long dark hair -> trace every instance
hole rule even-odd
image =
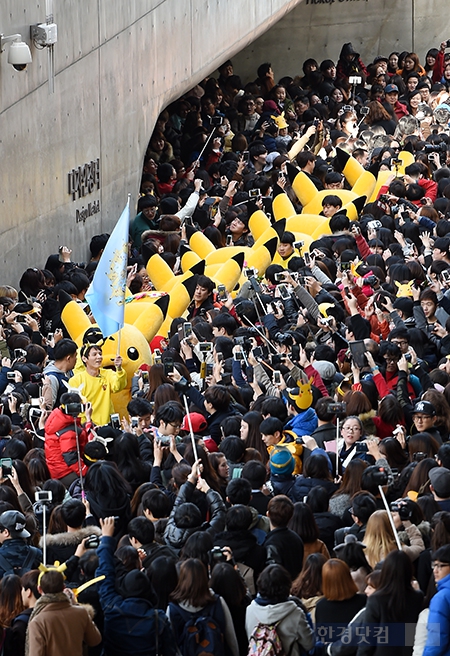
[[[291,593],[297,597],[306,599],[320,595],[322,595],[322,570],[323,566],[327,560],[323,554],[319,553],[313,553],[308,556],[299,575],[292,584]]]
[[[85,490],[92,493],[93,498],[98,500],[99,497],[111,499],[112,507],[117,500],[122,500],[124,496],[131,494],[131,488],[126,480],[119,471],[115,463],[103,461],[98,461],[89,467],[85,481]]]
[[[113,457],[118,469],[134,490],[141,484],[148,481],[149,475],[149,470],[143,464],[140,458],[139,445],[136,435],[125,432],[114,441],[114,448]]]
[[[165,611],[169,601],[170,594],[176,589],[178,578],[175,562],[172,558],[165,556],[159,556],[153,560],[146,570],[146,572],[152,584],[157,596],[157,608]]]
[[[263,464],[267,464],[269,458],[267,448],[262,440],[261,433],[259,428],[263,418],[261,413],[256,411],[250,411],[243,416],[241,420],[247,423],[249,428],[247,437],[245,441],[246,448],[255,448],[261,455]]]
[[[23,609],[23,605],[21,593],[22,589],[21,581],[19,577],[13,574],[10,574],[3,577],[0,584],[0,627],[6,628],[10,626],[12,621]]]
[[[386,598],[384,605],[388,612],[387,622],[400,622],[405,621],[405,616],[408,600],[408,596],[414,591],[411,583],[413,572],[410,559],[405,552],[398,550],[394,550],[389,553],[384,560],[381,571],[379,586],[374,595],[383,596]]]
[[[296,502],[294,505],[294,512],[288,524],[288,528],[292,530],[299,535],[304,543],[311,543],[319,538],[319,531],[313,514],[309,506],[302,502]]]
[[[197,445],[197,454],[203,466],[202,477],[212,489],[220,493],[220,481],[217,473],[213,467],[204,449],[199,445]],[[192,444],[190,441],[186,446],[183,456],[186,461],[192,466],[195,460]]]
[[[186,602],[195,607],[204,607],[215,600],[210,591],[209,586],[207,570],[203,563],[197,559],[189,559],[181,563],[180,567],[178,584],[173,592],[170,596],[171,601],[177,603]]]
[[[337,496],[347,494],[351,497],[357,492],[361,491],[361,481],[364,470],[368,467],[368,463],[363,461],[358,458],[356,458],[350,461],[344,472],[341,484],[337,491],[332,496]]]
[[[210,580],[210,584],[215,593],[223,597],[229,607],[236,606],[240,606],[246,597],[247,591],[243,580],[239,573],[229,563],[219,562],[214,567]]]

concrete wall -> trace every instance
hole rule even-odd
[[[391,51],[415,50],[423,62],[427,50],[432,47],[439,47],[440,42],[450,38],[450,31],[447,18],[449,0],[305,0],[288,15],[260,37],[233,59],[234,69],[245,82],[255,79],[257,66],[262,62],[271,61],[276,80],[285,75],[302,75],[302,62],[309,57],[317,59],[319,63],[325,58],[337,61],[343,43],[350,41],[361,54],[364,63],[370,63],[377,54],[388,55]]]
[[[129,191],[135,204],[145,150],[159,112],[169,103],[209,74],[221,63],[245,47],[298,4],[301,0],[137,0],[54,0],[54,19],[58,26],[58,42],[55,47],[55,94],[49,95],[47,51],[31,47],[34,62],[23,72],[17,72],[7,63],[8,47],[0,57],[0,154],[1,158],[0,225],[2,276],[0,283],[17,283],[20,274],[28,266],[44,266],[47,254],[55,252],[61,243],[73,247],[73,259],[78,262],[87,258],[87,246],[92,235],[110,230],[122,211]],[[0,32],[6,35],[19,32],[30,45],[29,25],[45,21],[45,1],[3,0],[0,4]],[[100,167],[100,187],[73,201],[68,189],[68,173],[98,159]],[[91,207],[91,215],[84,221],[76,222],[77,215]]]

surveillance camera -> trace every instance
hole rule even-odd
[[[13,41],[9,48],[8,59],[8,63],[12,65],[17,71],[21,71],[25,70],[28,64],[32,62],[31,52],[29,46],[25,43],[21,41]]]

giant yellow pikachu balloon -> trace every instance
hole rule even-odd
[[[132,376],[142,364],[151,365],[152,361],[149,343],[153,338],[162,324],[166,315],[170,298],[167,294],[151,302],[139,302],[139,311],[133,323],[127,323],[136,310],[131,311],[133,300],[125,305],[125,324],[120,333],[120,354],[123,360],[123,367],[127,374],[127,384],[126,388],[112,397],[115,410],[122,416],[128,416],[126,407],[131,397],[131,388]],[[80,347],[83,343],[83,336],[92,325],[79,304],[72,300],[66,292],[60,290],[59,297],[61,308],[61,318],[70,336]],[[103,355],[103,361],[102,366],[110,368],[117,353],[118,332],[106,338],[102,347]]]

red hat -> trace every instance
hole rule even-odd
[[[207,421],[203,415],[199,413],[190,413],[189,417],[191,421],[192,427],[194,433],[200,433],[207,428]],[[180,430],[189,431],[190,429],[189,427],[188,416],[186,415],[183,420]]]
[[[150,348],[152,353],[154,352],[155,348],[162,350],[161,343],[162,341],[166,341],[164,337],[158,335],[154,337],[150,343]]]

